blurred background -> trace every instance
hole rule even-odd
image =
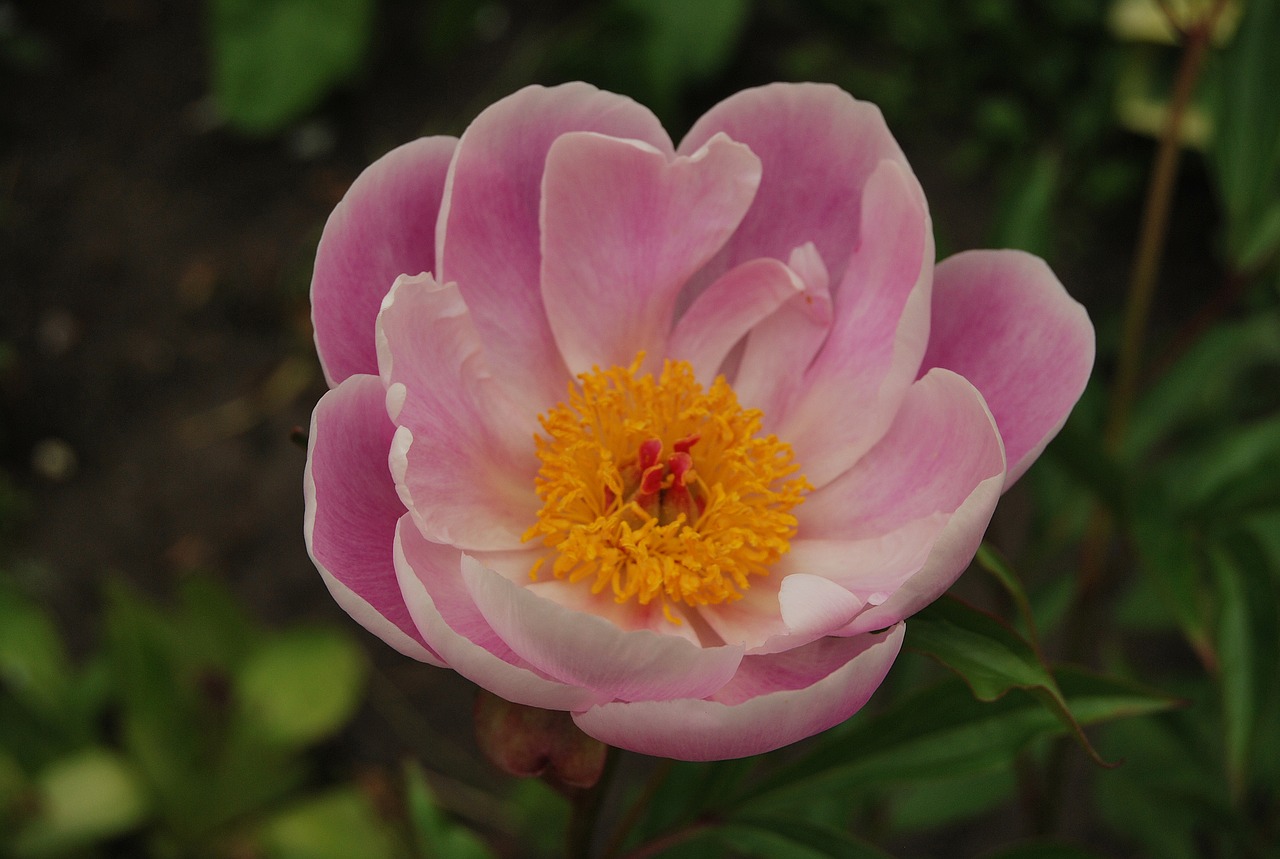
[[[473,830],[500,856],[556,856],[565,806],[540,782],[506,782],[478,758],[470,730],[471,687],[454,674],[413,664],[365,634],[332,603],[303,547],[300,432],[325,385],[312,347],[307,296],[315,246],[326,217],[361,169],[392,147],[423,134],[459,134],[482,107],[528,83],[584,79],[651,105],[676,140],[712,103],[741,88],[776,80],[828,80],[880,106],[921,180],[932,210],[940,257],[970,247],[1020,247],[1044,256],[1099,327],[1098,377],[1061,440],[1001,506],[989,538],[1018,563],[1053,651],[1055,626],[1068,611],[1091,510],[1131,491],[1174,499],[1140,521],[1096,599],[1099,647],[1065,655],[1114,669],[1211,708],[1100,739],[1106,755],[1133,762],[1114,774],[1072,757],[1050,820],[1031,812],[1015,759],[945,783],[891,785],[849,801],[858,831],[896,856],[979,856],[1023,836],[1058,834],[1108,855],[1269,857],[1277,835],[1276,764],[1280,741],[1256,726],[1275,719],[1274,614],[1220,625],[1223,610],[1276,602],[1277,526],[1277,288],[1280,37],[1274,0],[1226,3],[1195,99],[1181,124],[1182,157],[1142,384],[1159,394],[1134,416],[1137,440],[1119,456],[1100,436],[1144,194],[1180,51],[1164,14],[1148,0],[551,0],[0,0],[0,853],[17,856],[296,857],[484,856]],[[1171,544],[1169,533],[1204,534],[1225,514],[1258,524],[1238,580],[1195,565],[1218,544]],[[1248,693],[1216,685],[1224,653],[1270,653],[1247,663]],[[902,685],[939,670],[920,657],[904,657]],[[1159,580],[1171,563],[1188,583],[1161,597]],[[651,764],[627,761],[623,779],[642,780]],[[994,602],[983,583],[967,585],[978,602]],[[1240,825],[1249,833],[1240,846],[1223,833]]]

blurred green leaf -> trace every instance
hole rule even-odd
[[[1036,639],[1036,624],[1031,606],[1019,577],[1005,558],[990,543],[982,542],[976,556],[977,563],[998,581],[1013,601],[1023,627],[1027,630],[1028,640],[1034,648],[1039,645]]]
[[[893,798],[888,823],[891,831],[904,834],[959,821],[990,810],[1006,802],[1014,795],[1017,785],[1012,765],[989,772],[978,773],[943,779],[916,781],[905,787]]]
[[[745,26],[750,7],[750,0],[618,0],[620,7],[637,22],[638,36],[642,43],[644,71],[649,81],[656,109],[663,112],[671,109],[685,87],[705,81],[721,70],[727,62]]]
[[[1243,797],[1252,778],[1255,761],[1259,761],[1258,734],[1263,727],[1262,718],[1279,701],[1275,680],[1280,669],[1280,583],[1268,562],[1264,548],[1246,532],[1225,538],[1209,552],[1219,603],[1217,632],[1224,740],[1228,780],[1237,799]]]
[[[1244,4],[1244,13],[1233,39],[1219,57],[1214,98],[1215,132],[1210,149],[1210,158],[1227,211],[1227,245],[1232,264],[1238,270],[1250,270],[1280,250],[1280,114],[1274,98],[1275,81],[1280,80],[1280,4],[1270,0],[1253,0]]]
[[[345,787],[299,803],[271,818],[257,831],[255,856],[271,859],[395,859],[399,853],[390,829],[382,822],[366,796],[353,787]],[[453,859],[453,854],[438,854],[447,859]]]
[[[350,638],[333,630],[293,630],[279,634],[250,656],[235,677],[235,689],[243,720],[257,726],[265,738],[285,746],[300,747],[331,735],[350,719],[359,703],[365,668],[362,653]]]
[[[71,679],[71,671],[60,639],[51,621],[40,608],[0,582],[0,688],[47,714],[53,715],[65,706]]]
[[[372,0],[211,0],[211,47],[213,66],[213,88],[219,109],[236,129],[252,134],[272,134],[312,109],[335,85],[350,77],[359,67],[370,38],[374,6]]]
[[[404,766],[407,810],[412,831],[419,855],[428,859],[435,857],[442,859],[491,859],[494,855],[474,833],[449,819],[437,806],[420,766],[415,762],[407,761]]]
[[[774,859],[890,859],[889,854],[840,830],[787,817],[735,815],[731,820],[711,831],[715,840],[746,855]]]
[[[1032,698],[1015,692],[988,704],[975,699],[966,684],[953,679],[904,697],[880,714],[855,720],[816,744],[812,751],[799,760],[786,765],[743,792],[743,807],[769,807],[809,801],[813,797],[851,790],[866,784],[896,782],[989,772],[1004,766],[1032,739],[1064,732],[1062,721]],[[1176,704],[1170,697],[1118,680],[1066,669],[1059,670],[1058,683],[1078,724],[1084,725],[1161,711]]]
[[[1235,418],[1246,399],[1240,390],[1249,372],[1258,369],[1270,372],[1280,363],[1280,314],[1269,312],[1255,314],[1241,321],[1221,324],[1206,333],[1136,404],[1122,454],[1128,461],[1137,461],[1179,430],[1200,427],[1216,430],[1231,418]]]
[[[1017,845],[1012,847],[1000,849],[995,852],[983,855],[983,859],[1103,859],[1102,854],[1071,845],[1053,842],[1039,842]]]
[[[1032,645],[996,618],[949,596],[944,596],[913,616],[908,626],[905,645],[926,653],[961,676],[981,701],[994,701],[1015,688],[1027,691],[1057,717],[1091,758],[1099,763],[1103,763],[1075,720],[1062,695],[1052,674]]]
[[[37,815],[17,833],[11,848],[15,857],[33,857],[57,854],[126,832],[142,823],[150,810],[145,790],[128,762],[114,752],[96,747],[56,762],[38,775],[36,782]]]
[[[1046,258],[1052,258],[1054,233],[1052,215],[1061,176],[1061,156],[1053,151],[1042,151],[1023,168],[1007,170],[1006,181],[991,238],[993,247],[1021,249]]]

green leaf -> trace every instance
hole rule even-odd
[[[1019,577],[1005,558],[989,543],[983,542],[980,546],[975,559],[981,567],[995,577],[1013,601],[1022,624],[1027,630],[1029,641],[1033,647],[1038,647],[1035,618],[1031,606]]]
[[[1215,135],[1210,148],[1210,160],[1227,212],[1227,247],[1234,267],[1238,270],[1249,270],[1280,249],[1280,233],[1274,225],[1280,212],[1280,111],[1275,110],[1274,85],[1280,78],[1280,53],[1274,49],[1280,42],[1280,5],[1272,0],[1257,0],[1244,4],[1244,13],[1231,43],[1222,51],[1218,64],[1217,86],[1213,89],[1215,113]]]
[[[62,644],[51,621],[36,605],[20,597],[7,587],[0,586],[0,681],[6,690],[42,710],[52,711],[62,704],[70,683],[70,670]]]
[[[1280,595],[1275,581],[1268,570],[1265,556],[1252,540],[1241,538],[1232,541],[1231,548],[1217,544],[1210,550],[1210,563],[1215,575],[1219,608],[1217,631],[1219,681],[1221,686],[1222,716],[1228,780],[1237,798],[1243,796],[1250,779],[1252,764],[1257,758],[1256,739],[1260,714],[1264,711],[1268,698],[1275,696],[1274,682],[1280,662]]]
[[[1062,720],[1024,694],[1009,694],[989,704],[976,700],[962,680],[949,680],[901,699],[886,711],[871,717],[856,718],[844,730],[837,729],[813,747],[813,751],[744,790],[739,807],[764,808],[810,801],[814,797],[842,793],[865,785],[936,778],[994,771],[1004,766],[1033,739],[1064,733]],[[1162,711],[1176,705],[1173,699],[1134,684],[1064,668],[1057,679],[1077,723],[1085,725]]]
[[[408,817],[419,855],[423,857],[440,857],[444,859],[492,859],[493,854],[474,833],[450,820],[437,806],[421,768],[416,762],[406,761],[404,771]]]
[[[1205,334],[1136,404],[1123,450],[1126,461],[1136,462],[1179,431],[1201,429],[1207,434],[1216,433],[1226,419],[1237,417],[1246,398],[1241,393],[1248,373],[1256,369],[1269,372],[1280,364],[1280,313],[1259,313],[1238,322],[1218,325]]]
[[[945,596],[912,617],[907,629],[906,645],[926,653],[957,673],[968,683],[976,697],[983,701],[994,701],[1015,688],[1029,692],[1057,717],[1091,758],[1100,764],[1104,763],[1085,736],[1069,710],[1053,676],[1033,646],[999,620],[952,597]]]
[[[1052,216],[1061,175],[1061,157],[1055,151],[1042,151],[1026,166],[1020,169],[1007,171],[1008,182],[1002,197],[990,245],[996,247],[1021,249],[1046,258],[1052,258],[1054,232]]]
[[[989,811],[1006,802],[1013,796],[1017,786],[1012,765],[988,772],[969,774],[951,778],[915,781],[898,791],[892,800],[888,824],[891,831],[897,833],[913,833],[924,829],[953,823]]]
[[[791,818],[750,815],[740,815],[712,831],[716,840],[731,848],[747,855],[775,859],[889,859],[889,854],[840,830]]]
[[[1102,855],[1076,846],[1055,842],[1035,842],[1001,849],[989,854],[984,854],[983,859],[1103,859]]]
[[[264,738],[287,747],[301,747],[332,735],[351,718],[360,701],[365,667],[362,653],[350,638],[333,630],[292,630],[278,635],[247,659],[235,678],[236,698],[240,706],[239,719],[257,727]]]
[[[685,87],[705,81],[717,73],[726,65],[745,26],[750,7],[749,0],[621,0],[620,5],[637,22],[643,49],[644,68],[659,113],[672,108]]]
[[[373,13],[373,0],[212,0],[211,43],[214,93],[220,110],[234,127],[247,133],[260,135],[275,133],[313,108],[335,85],[350,77],[359,67],[370,38]]]
[[[399,855],[395,841],[388,827],[381,822],[367,797],[353,787],[344,787],[297,804],[267,821],[257,832],[255,856],[261,856],[265,859],[349,859],[354,856],[363,859],[394,859]],[[450,859],[451,854],[439,854]]]
[[[12,843],[14,857],[35,857],[59,853],[124,833],[141,824],[150,812],[146,793],[135,772],[125,759],[107,749],[90,749],[58,761],[39,774],[35,782],[39,814],[18,832]]]

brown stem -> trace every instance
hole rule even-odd
[[[1205,16],[1186,29],[1183,50],[1170,102],[1168,115],[1152,170],[1142,216],[1139,239],[1131,272],[1115,380],[1111,391],[1103,442],[1113,454],[1118,453],[1126,432],[1142,369],[1143,347],[1164,248],[1181,150],[1181,129],[1209,48],[1216,23],[1227,1],[1217,0]],[[1097,511],[1081,559],[1082,565],[1077,594],[1078,600],[1090,601],[1102,581],[1113,530],[1105,512]]]

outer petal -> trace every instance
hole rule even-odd
[[[856,100],[832,85],[779,83],[741,92],[716,105],[694,125],[679,147],[682,153],[694,152],[719,131],[750,147],[764,164],[764,175],[753,206],[717,262],[716,273],[753,258],[767,256],[785,261],[793,248],[813,240],[835,283],[840,282],[851,251],[860,238],[859,202],[866,182],[881,160],[890,159],[907,168],[906,161],[876,106]]]
[[[395,543],[395,568],[405,601],[414,621],[432,646],[454,670],[491,692],[509,701],[545,709],[580,710],[607,699],[591,691],[563,684],[534,669],[513,653],[480,615],[466,590],[461,577],[461,553],[455,549],[428,541],[420,535],[407,514],[397,525]]]
[[[969,251],[950,257],[937,266],[930,339],[922,370],[944,366],[966,377],[982,392],[1000,428],[1009,461],[1006,489],[1024,473],[1062,426],[1088,381],[1094,359],[1094,331],[1084,308],[1072,299],[1043,260],[1017,250]]]
[[[376,376],[358,375],[349,377],[319,400],[312,418],[304,480],[304,531],[308,551],[335,600],[362,625],[404,654],[435,665],[443,664],[428,646],[411,619],[396,579],[393,550],[396,522],[404,512],[387,467],[387,455],[394,427],[385,415],[383,387]]]
[[[547,156],[542,205],[542,294],[551,328],[570,372],[576,375],[598,366],[626,366],[640,350],[662,353],[676,300],[683,284],[715,254],[738,225],[751,202],[760,179],[760,162],[747,147],[717,135],[693,155],[672,159],[649,144],[588,133],[570,133],[556,140]]]
[[[845,639],[825,639],[783,654],[746,657],[735,679],[711,700],[683,699],[663,702],[607,703],[573,715],[582,730],[606,743],[646,754],[695,761],[726,759],[765,753],[813,735],[840,723],[862,707],[885,677],[901,646],[904,627],[900,624],[884,632]]]
[[[579,83],[550,88],[528,87],[492,105],[477,117],[462,137],[449,172],[436,240],[439,280],[458,281],[489,355],[491,369],[498,377],[523,380],[518,392],[531,415],[540,413],[563,396],[566,374],[544,312],[540,291],[540,205],[544,167],[551,144],[564,133],[584,130],[643,141],[668,154],[672,149],[668,136],[651,112],[631,100]]]
[[[793,404],[775,419],[778,435],[792,445],[807,478],[817,488],[842,473],[876,443],[889,425],[918,370],[928,340],[933,244],[930,222],[919,186],[910,172],[895,161],[883,161],[868,181],[862,197],[861,243],[849,261],[844,280],[835,297],[835,320],[828,338],[794,394]]]
[[[495,632],[529,664],[568,684],[589,688],[613,700],[665,700],[684,697],[706,697],[722,687],[733,677],[742,658],[743,648],[735,646],[701,648],[682,637],[661,635],[646,629],[627,632],[600,616],[574,611],[520,587],[464,555],[462,567],[463,578],[479,610]]]
[[[430,275],[399,279],[386,298],[377,323],[379,362],[387,394],[387,409],[399,427],[390,450],[391,470],[404,503],[427,538],[466,549],[519,549],[523,530],[536,519],[538,504],[532,485],[538,466],[533,450],[534,418],[514,406],[501,385],[490,375],[486,357],[456,285],[438,285]]]
[[[699,296],[679,320],[672,334],[666,353],[669,358],[689,360],[698,379],[708,382],[718,374],[727,356],[739,341],[791,299],[802,298],[805,288],[804,282],[784,264],[776,260],[761,258],[744,263],[724,274]]]
[[[354,373],[377,374],[377,363],[374,340],[374,323],[382,299],[399,274],[414,274],[435,270],[435,232],[446,175],[457,141],[451,137],[430,137],[413,141],[387,153],[361,173],[327,221],[317,251],[311,294],[315,342],[325,375],[331,387]]]

